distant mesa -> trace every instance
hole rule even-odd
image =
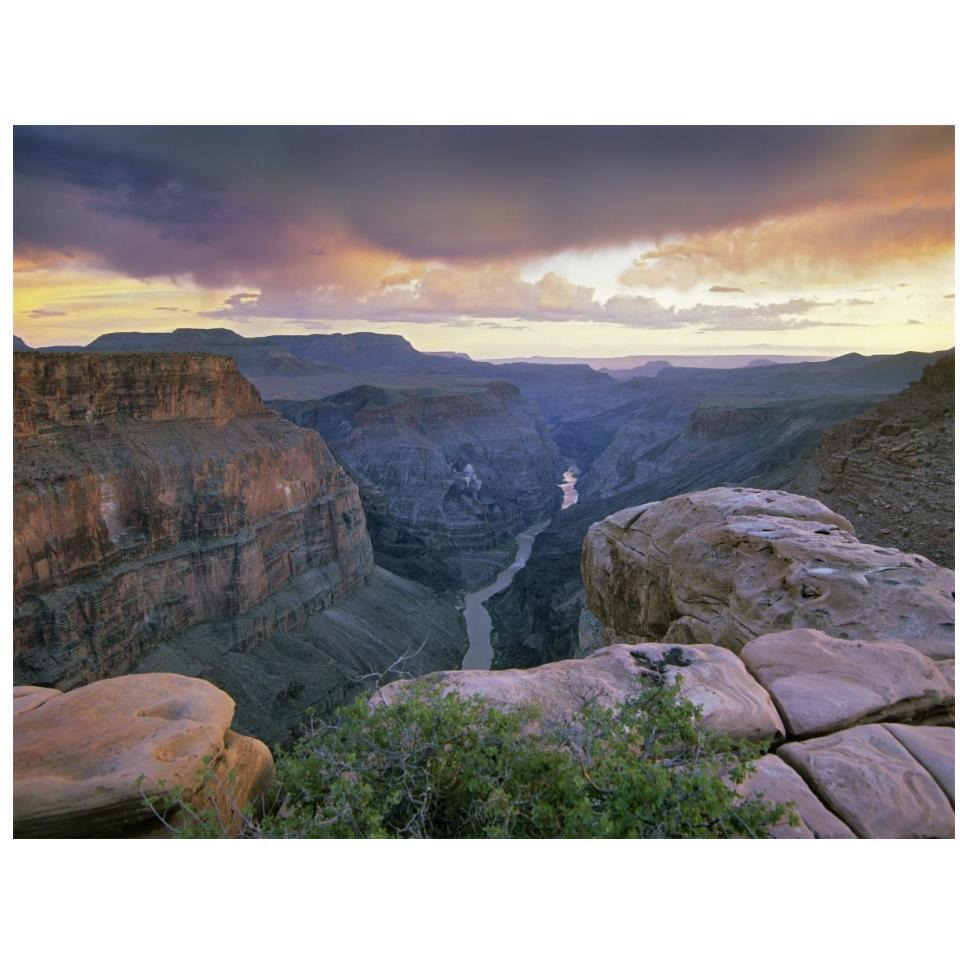
[[[766,358],[756,358],[747,364],[748,367],[757,367],[774,366],[775,362]]]
[[[31,352],[35,349],[27,345],[18,335],[13,335],[13,350],[16,352]]]

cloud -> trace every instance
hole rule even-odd
[[[440,267],[425,271],[418,280],[390,285],[364,297],[349,296],[329,286],[310,293],[285,294],[281,291],[233,295],[218,309],[202,314],[207,317],[226,320],[255,317],[281,319],[305,325],[321,322],[361,320],[368,323],[413,323],[492,327],[496,322],[509,321],[498,328],[516,329],[516,323],[563,322],[586,322],[638,329],[770,330],[779,331],[855,324],[815,319],[809,315],[820,308],[834,306],[837,302],[803,298],[744,306],[700,304],[684,308],[662,305],[657,299],[641,295],[618,294],[605,299],[597,298],[595,290],[550,272],[534,282],[523,280],[517,267],[505,265],[486,265],[474,268]]]
[[[953,197],[945,192],[925,205],[914,204],[910,199],[877,201],[867,205],[835,205],[821,206],[792,215],[708,233],[695,234],[663,242],[639,258],[620,277],[621,282],[632,287],[689,289],[718,274],[732,280],[762,276],[782,285],[846,283],[855,277],[880,277],[894,264],[953,253]]]
[[[153,309],[157,311],[172,312],[189,313],[193,311],[184,308],[172,306],[157,306]]]
[[[917,319],[911,318],[905,321],[907,325],[923,325],[923,321]]]
[[[65,311],[46,308],[40,308],[29,311],[28,316],[32,318],[37,319],[64,316],[68,315]]]
[[[188,276],[204,287],[248,286],[281,294],[308,294],[322,286],[344,288],[358,296],[377,290],[386,275],[449,265],[502,264],[551,253],[643,242],[656,244],[655,255],[638,263],[629,281],[637,286],[690,285],[705,280],[719,286],[743,287],[742,277],[771,268],[773,279],[791,275],[833,276],[889,256],[929,256],[952,244],[953,130],[948,127],[280,127],[16,127],[14,131],[15,251],[21,262],[32,262],[57,252],[94,258],[103,267],[137,278]]]
[[[951,294],[944,295],[944,299],[953,299],[955,298],[955,294],[951,293]]]
[[[844,304],[848,306],[863,306],[875,304],[875,301],[858,298],[848,298],[843,301]]]
[[[743,288],[734,286],[714,285],[709,288],[709,292],[724,293],[738,292],[742,293],[746,291]]]

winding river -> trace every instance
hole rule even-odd
[[[525,566],[530,556],[535,538],[550,525],[550,520],[544,520],[526,529],[516,536],[517,552],[510,566],[500,571],[495,580],[484,588],[465,595],[464,615],[469,642],[468,650],[462,663],[462,669],[490,669],[493,657],[491,640],[492,624],[490,616],[484,604],[486,600],[508,587],[519,570]],[[577,480],[576,467],[572,464],[563,475],[563,482],[559,485],[564,493],[561,509],[565,509],[577,502],[576,484]]]

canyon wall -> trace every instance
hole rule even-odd
[[[497,381],[450,390],[392,391],[366,385],[317,401],[273,401],[270,405],[297,424],[317,430],[359,484],[378,561],[395,572],[441,587],[458,586],[457,556],[487,549],[547,516],[559,503],[558,483],[561,469],[558,453],[541,416],[511,384]]]
[[[953,351],[927,368],[919,380],[900,393],[848,421],[825,431],[815,452],[804,463],[789,488],[816,497],[849,516],[861,537],[871,542],[919,553],[951,569],[955,565],[954,500],[955,363]]]

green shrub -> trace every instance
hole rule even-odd
[[[539,728],[534,736],[526,732],[539,721],[535,708],[499,709],[478,698],[465,699],[421,680],[403,701],[371,709],[362,701],[353,702],[276,759],[283,806],[258,822],[248,821],[246,835],[272,837],[354,838],[607,838],[764,837],[772,825],[795,816],[784,806],[739,797],[730,784],[742,781],[759,749],[713,732],[702,726],[700,709],[681,697],[678,686],[658,682],[639,687],[635,697],[614,710],[587,705],[562,729]],[[214,819],[191,812],[180,832],[195,837],[217,834]]]

